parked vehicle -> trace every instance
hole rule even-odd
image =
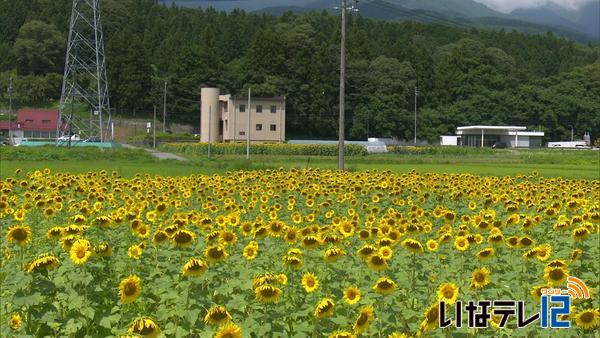
[[[76,142],[81,141],[81,136],[80,138],[79,134],[74,134],[70,136],[71,142]],[[69,140],[69,136],[67,135],[66,135],[59,137],[58,141],[67,141]]]

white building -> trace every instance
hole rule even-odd
[[[441,145],[453,145],[473,147],[487,147],[510,148],[533,148],[542,146],[542,139],[545,133],[541,131],[527,131],[525,126],[496,126],[477,125],[473,126],[465,126],[457,127],[456,136],[441,136]]]
[[[256,97],[251,97],[251,106],[248,107],[248,97],[225,95],[220,95],[219,88],[201,88],[201,142],[226,142],[245,142],[249,134],[250,141],[267,142],[276,142],[281,143],[285,141],[285,97],[274,97],[270,98]],[[250,116],[250,125],[247,123]]]

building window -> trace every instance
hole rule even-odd
[[[270,131],[276,131],[277,129],[275,124],[271,124],[270,127]]]
[[[31,119],[26,119],[25,122],[28,123],[32,123],[35,122]]]
[[[244,104],[240,104],[239,108],[239,112],[245,112],[245,110],[246,106]]]
[[[245,131],[239,131],[239,135],[241,136],[245,136]]]
[[[256,112],[258,113],[262,113],[262,107],[263,109],[262,105],[257,105],[256,108]]]
[[[48,124],[52,121],[48,120],[42,120],[42,123],[44,124]]]
[[[271,113],[276,113],[277,111],[277,107],[275,105],[271,105],[270,110]]]
[[[256,131],[262,131],[262,124],[256,124]]]

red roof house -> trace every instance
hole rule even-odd
[[[13,135],[28,138],[55,138],[57,130],[59,114],[58,110],[23,108],[18,111],[17,121],[4,121],[0,122],[0,131],[7,131],[9,128],[13,130]]]

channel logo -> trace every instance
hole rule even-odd
[[[463,308],[463,301],[457,300],[456,305],[455,318],[446,318],[446,302],[440,301],[439,305],[439,328],[446,328],[453,325],[458,328],[463,327],[463,309],[466,314],[469,328],[486,328],[492,315],[502,317],[498,325],[500,329],[504,328],[510,316],[516,317],[516,328],[524,328],[539,320],[541,328],[560,329],[569,329],[571,324],[569,320],[565,318],[570,315],[572,299],[590,299],[590,290],[581,279],[573,276],[567,276],[567,289],[555,288],[547,288],[541,289],[540,310],[532,315],[525,314],[525,302],[521,300],[487,300],[477,301],[469,300]]]

